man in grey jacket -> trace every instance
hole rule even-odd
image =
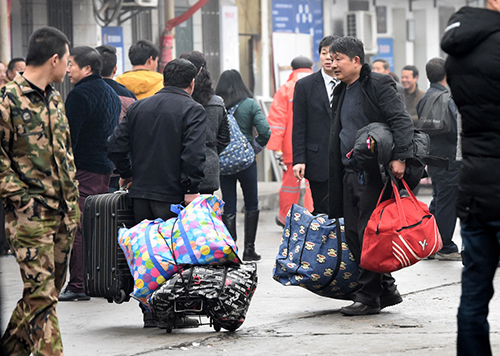
[[[445,59],[437,57],[430,59],[426,65],[426,74],[431,84],[429,89],[417,105],[417,112],[420,119],[426,107],[438,107],[443,109],[437,111],[446,114],[441,117],[432,117],[433,111],[428,119],[445,122],[443,130],[436,133],[428,131],[431,139],[430,144],[430,155],[449,159],[449,168],[428,166],[427,170],[432,181],[433,197],[428,209],[435,217],[443,242],[443,248],[430,258],[441,260],[461,261],[461,257],[457,246],[452,240],[457,219],[456,210],[459,164],[456,160],[457,146],[457,108],[446,87]],[[437,95],[437,100],[431,99]]]

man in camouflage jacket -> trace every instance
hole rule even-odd
[[[1,341],[3,353],[7,355],[64,355],[56,310],[58,296],[65,281],[68,259],[80,215],[78,204],[78,194],[69,128],[62,99],[59,93],[50,86],[50,82],[62,82],[66,71],[69,49],[69,41],[63,33],[53,28],[45,27],[34,32],[29,40],[26,72],[17,74],[14,80],[1,89],[0,96],[0,193],[6,207],[6,234],[20,268],[24,286],[23,296],[17,303]]]

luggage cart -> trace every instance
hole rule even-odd
[[[171,333],[173,329],[191,328],[209,324],[218,333],[222,328],[229,331],[234,331],[242,325],[252,297],[257,285],[257,267],[255,263],[237,265],[224,265],[192,266],[178,272],[155,291],[149,301],[155,318],[159,321],[159,328],[167,328],[167,333]],[[195,325],[191,323],[185,323],[184,317],[195,317],[199,322]]]
[[[213,328],[217,332],[221,331],[221,326],[212,319],[208,314],[206,310],[206,301],[200,297],[182,296],[173,302],[173,312],[170,317],[165,320],[166,327],[166,331],[168,334],[172,333],[173,329],[177,329],[198,327],[204,325],[208,325]],[[181,318],[187,317],[191,317],[196,316],[198,322],[198,326],[188,326],[178,322]]]

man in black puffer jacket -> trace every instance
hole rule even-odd
[[[76,179],[79,183],[79,190],[80,196],[79,205],[82,212],[86,196],[107,193],[109,190],[109,182],[113,167],[112,163],[107,156],[107,139],[118,122],[121,109],[121,103],[117,93],[101,78],[102,62],[101,55],[94,49],[88,46],[80,46],[71,48],[67,71],[69,79],[75,86],[68,96],[65,105],[70,128],[72,147],[74,152],[76,168]],[[82,232],[80,227],[76,234],[70,261],[70,279],[66,288],[59,296],[59,301],[77,301],[91,299],[84,293],[83,284],[83,269]]]
[[[360,261],[363,233],[383,187],[382,179],[378,169],[363,182],[360,179],[360,173],[352,158],[356,134],[359,129],[373,122],[387,123],[393,133],[394,147],[388,167],[397,179],[402,179],[406,167],[405,160],[413,156],[412,146],[413,132],[413,123],[397,90],[395,81],[388,75],[372,72],[369,65],[364,62],[363,42],[353,37],[341,37],[333,42],[330,48],[333,60],[334,73],[342,83],[335,88],[332,109],[333,118],[329,148],[329,216],[333,218],[345,217],[345,237],[356,260]],[[394,278],[389,274],[382,274],[362,269],[358,281],[361,287],[356,294],[353,305],[341,308],[340,313],[347,315],[356,315],[379,314],[381,309],[400,303],[402,299],[396,287]]]
[[[489,339],[488,304],[493,295],[493,278],[498,264],[500,253],[500,148],[500,50],[500,0],[487,0],[486,9],[467,7],[462,8],[450,18],[441,45],[442,49],[449,54],[446,64],[447,78],[455,101],[462,116],[462,153],[463,159],[459,177],[457,212],[460,219],[463,247],[462,295],[458,312],[458,336],[457,341],[458,355],[492,355]]]

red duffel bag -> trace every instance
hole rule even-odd
[[[398,190],[394,176],[389,173],[390,177],[380,196],[376,207],[371,216],[364,233],[360,267],[371,271],[381,273],[389,273],[411,265],[439,251],[442,247],[442,240],[434,217],[429,211],[428,207],[425,203],[418,201],[404,180],[401,180],[410,197],[401,197]],[[393,197],[382,202],[380,201],[388,185],[392,185]]]

